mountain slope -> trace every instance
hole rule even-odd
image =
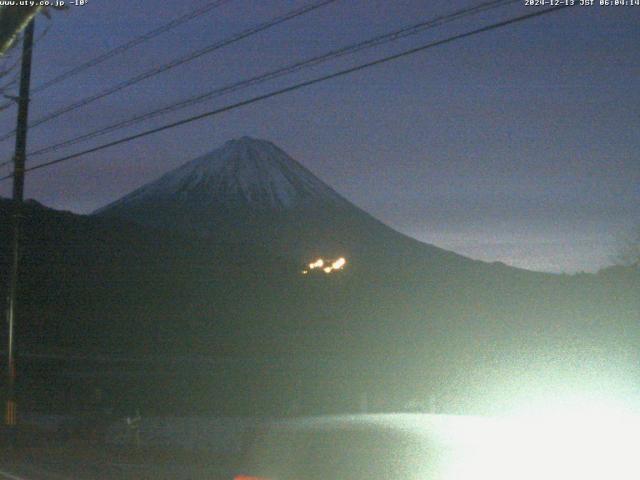
[[[98,216],[123,218],[144,225],[188,234],[208,237],[217,243],[236,244],[260,244],[278,254],[285,254],[302,262],[316,255],[326,256],[351,254],[357,251],[369,251],[371,255],[379,255],[390,249],[400,253],[407,249],[429,255],[439,254],[462,260],[460,256],[413,240],[391,229],[346,200],[271,142],[244,137],[226,143],[217,150],[191,161],[95,212]]]
[[[189,162],[95,212],[99,215],[127,218],[151,226],[203,234],[213,234],[222,227],[243,226],[250,224],[266,224],[276,217],[294,213],[352,208],[348,202],[271,142],[244,137],[237,140],[232,140],[210,153]]]
[[[356,351],[391,348],[453,350],[463,344],[474,345],[480,337],[486,346],[514,342],[525,345],[570,337],[574,340],[609,336],[634,338],[640,304],[636,293],[639,275],[613,272],[572,277],[536,273],[475,261],[416,243],[368,244],[372,249],[354,247],[346,268],[335,275],[300,275],[303,261],[254,244],[212,243],[211,239],[173,234],[121,220],[59,212],[34,204],[26,206],[21,265],[19,323],[20,345],[28,350],[54,350],[152,353],[164,351],[215,353],[301,349]],[[0,201],[0,276],[6,280],[10,253],[9,201]],[[4,280],[0,286],[0,307],[4,308]]]
[[[266,211],[271,210],[280,211],[307,207],[311,205],[346,206],[348,202],[271,142],[243,137],[226,143],[221,148],[187,163],[166,174],[158,180],[146,185],[117,201],[100,209],[95,213],[125,212],[129,209],[169,200],[182,205],[185,209],[234,208],[242,207]]]
[[[639,340],[640,276],[636,271],[614,270],[598,275],[567,276],[537,273],[473,260],[405,237],[351,204],[270,143],[243,138],[195,160],[88,217],[55,211],[33,203],[25,206],[17,332],[20,353],[100,354],[153,358],[202,355],[236,364],[234,373],[208,367],[162,368],[151,377],[143,367],[139,376],[117,381],[114,393],[138,389],[140,378],[166,389],[156,395],[172,403],[177,390],[190,388],[206,406],[214,396],[230,406],[241,396],[251,403],[256,390],[288,403],[290,394],[304,383],[323,392],[342,389],[356,395],[359,388],[375,388],[382,395],[402,389],[413,395],[435,388],[481,387],[476,374],[481,367],[489,377],[500,368],[506,379],[530,373],[534,368],[576,369],[590,362],[608,365],[613,348],[621,357],[634,355]],[[10,247],[9,201],[0,201],[0,277],[7,278]],[[335,274],[302,274],[301,269],[317,258],[346,257],[348,266]],[[234,395],[220,395],[220,385],[227,387],[230,377],[238,389]],[[36,385],[48,385],[59,371],[53,369]],[[5,308],[4,281],[0,285],[0,312]],[[520,363],[520,374],[513,373],[512,365]],[[150,398],[144,388],[138,398]],[[271,399],[257,402],[270,407]]]
[[[291,394],[310,387],[309,397],[322,403],[328,391],[344,399],[364,388],[385,395],[421,395],[427,399],[429,391],[456,389],[466,398],[469,388],[484,388],[478,372],[485,368],[484,379],[498,372],[508,381],[520,374],[528,382],[534,369],[569,369],[571,380],[584,365],[611,366],[611,357],[632,358],[637,349],[640,275],[630,270],[610,271],[597,275],[564,276],[540,274],[475,261],[409,240],[365,216],[354,232],[373,237],[356,244],[334,228],[333,235],[351,249],[347,268],[334,275],[300,275],[301,257],[274,253],[273,246],[219,241],[209,236],[189,237],[176,232],[163,231],[116,218],[76,215],[30,204],[25,209],[17,330],[20,383],[25,403],[39,397],[40,405],[51,405],[51,385],[59,386],[61,408],[69,408],[67,390],[78,389],[80,396],[91,398],[94,382],[86,379],[103,374],[113,402],[125,395],[137,409],[141,402],[154,403],[172,413],[193,407],[232,414],[265,414],[264,409],[288,408]],[[9,202],[0,200],[0,278],[5,279],[9,263],[10,241]],[[144,362],[98,364],[76,359],[104,354],[126,359],[144,357]],[[171,363],[177,357],[198,358],[201,354],[212,361]],[[6,310],[4,284],[0,281],[0,311]],[[48,361],[50,353],[60,353],[58,364]],[[44,357],[28,356],[36,351]]]
[[[204,298],[217,297],[218,313],[224,312],[229,322],[226,329],[263,336],[266,329],[273,338],[301,335],[306,339],[325,337],[324,345],[348,344],[350,348],[385,348],[392,343],[437,342],[440,347],[475,343],[475,336],[492,338],[492,342],[524,344],[534,338],[596,337],[619,330],[610,323],[593,320],[592,313],[615,310],[615,298],[587,281],[585,285],[562,276],[530,272],[502,265],[476,261],[402,235],[348,202],[272,143],[246,137],[228,142],[213,152],[188,163],[97,212],[98,216],[114,216],[185,235],[197,233],[193,240],[223,251],[241,246],[246,251],[268,252],[280,260],[267,267],[256,265],[254,273],[235,271],[222,295],[201,289]],[[333,258],[346,257],[348,267],[337,276],[301,278],[300,269],[318,257]],[[190,312],[206,326],[208,315],[203,310]],[[583,300],[580,296],[591,296],[596,302]],[[242,298],[250,290],[251,302]]]

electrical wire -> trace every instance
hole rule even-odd
[[[232,0],[216,0],[174,19],[169,22],[106,52],[75,67],[51,79],[32,89],[32,93],[37,93],[80,73],[107,60],[125,52],[136,46],[161,35],[181,25],[199,17],[231,1]]]
[[[87,61],[51,79],[36,87],[31,89],[31,95],[33,95],[101,63],[113,57],[123,53],[136,46],[171,30],[176,27],[201,16],[218,7],[232,0],[216,0],[174,19],[171,21],[132,40]],[[5,109],[15,104],[15,102],[7,102],[0,105],[0,111]],[[17,66],[20,60],[18,59],[11,68]],[[34,42],[34,47],[37,43],[38,42]]]
[[[3,86],[0,86],[0,93],[3,97],[12,99],[10,102],[0,105],[0,111],[1,111],[13,104],[17,104],[17,96],[15,98],[4,93],[4,90],[17,83],[21,72],[16,72],[11,80]],[[47,25],[43,31],[34,41],[30,49],[31,51],[49,32],[52,25]],[[19,58],[9,67],[2,72],[0,76],[9,72],[15,68],[22,60]],[[13,163],[13,159],[1,162],[0,163],[0,168]]]
[[[492,0],[473,7],[463,9],[418,23],[381,35],[313,57],[231,84],[220,87],[212,90],[146,113],[134,116],[105,127],[100,128],[73,138],[29,152],[29,158],[47,153],[134,125],[153,118],[198,104],[207,100],[244,89],[253,86],[347,55],[423,32],[428,29],[440,26],[462,18],[492,9],[520,2],[520,0]]]
[[[321,0],[314,3],[291,11],[243,31],[230,37],[184,56],[175,59],[158,67],[156,67],[106,89],[96,94],[89,96],[46,115],[29,124],[29,128],[33,128],[74,110],[85,106],[97,100],[111,95],[145,80],[194,60],[200,57],[273,27],[327,5],[333,3],[338,0]],[[0,136],[0,142],[10,138],[15,134],[15,129]]]
[[[299,83],[207,112],[193,116],[136,134],[129,136],[72,154],[25,169],[25,172],[33,171],[45,168],[71,160],[79,157],[138,139],[153,134],[187,124],[274,97],[359,71],[402,58],[439,46],[479,34],[538,17],[567,8],[570,5],[560,5],[509,19],[433,42],[416,47],[372,61]],[[1,182],[11,178],[13,174],[0,178]]]
[[[11,99],[11,101],[0,104],[0,112],[16,104],[15,100],[10,96],[4,93],[8,88],[17,84],[20,76],[20,72],[16,71],[8,82],[1,86],[0,87],[0,96]],[[0,79],[17,68],[21,64],[22,54],[7,67],[3,68],[0,72]],[[34,41],[32,46],[29,49],[32,50],[45,38],[51,29],[51,25],[49,23]],[[1,167],[4,164],[0,164]]]
[[[80,73],[113,57],[123,53],[136,46],[152,39],[171,30],[176,27],[201,16],[218,7],[232,0],[216,0],[174,19],[167,23],[112,49],[77,66],[31,89],[31,95],[37,93]],[[0,110],[12,106],[15,102],[8,102],[0,105]],[[20,60],[17,60],[14,66],[18,64]]]

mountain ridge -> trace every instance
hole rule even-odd
[[[16,338],[20,353],[70,355],[65,369],[80,368],[73,355],[124,355],[128,357],[202,355],[219,360],[234,359],[233,373],[221,368],[170,368],[121,379],[105,378],[117,399],[124,391],[132,403],[149,400],[148,386],[156,389],[153,397],[175,414],[174,391],[185,391],[190,402],[197,397],[199,408],[236,414],[256,411],[237,409],[238,399],[250,392],[262,398],[256,404],[272,406],[271,397],[290,401],[290,392],[301,388],[347,388],[345,395],[355,393],[363,381],[385,392],[401,389],[426,395],[430,389],[451,389],[462,383],[479,387],[478,368],[485,368],[489,379],[501,367],[508,380],[516,375],[510,367],[520,361],[523,380],[536,368],[549,368],[549,352],[556,352],[555,369],[608,359],[612,352],[637,352],[640,274],[625,270],[573,276],[544,274],[476,261],[412,240],[361,216],[362,224],[348,229],[327,228],[334,238],[301,236],[292,221],[293,237],[276,232],[287,242],[275,249],[265,233],[264,244],[231,242],[226,231],[217,237],[186,236],[183,232],[163,231],[120,219],[60,212],[33,204],[24,206],[22,254]],[[335,252],[348,258],[346,268],[334,274],[300,274],[305,262]],[[0,201],[0,278],[4,278],[10,264],[10,201]],[[64,391],[75,388],[91,399],[91,383],[84,377],[65,377],[54,363],[46,373],[47,383],[56,378]],[[232,395],[220,395],[219,387],[231,374],[238,386]],[[32,371],[20,371],[21,378],[42,376],[42,364],[34,361]],[[339,379],[323,359],[341,357]],[[5,283],[0,281],[0,311],[5,309]],[[286,358],[285,367],[275,369],[270,362],[276,357]],[[42,403],[50,402],[50,391],[41,391]],[[547,363],[531,367],[533,360],[541,358]],[[103,367],[97,366],[93,375],[101,375]]]
[[[170,198],[188,204],[192,207],[205,206],[245,206],[262,210],[287,210],[307,206],[312,203],[345,206],[350,203],[273,143],[265,140],[257,140],[247,136],[231,140],[215,150],[194,159],[166,173],[156,180],[148,183],[112,203],[95,210],[93,214],[103,214],[129,205],[138,206],[142,203]]]
[[[392,229],[347,200],[282,150],[269,141],[243,137],[228,142],[209,153],[190,161],[95,212],[97,216],[113,216],[148,226],[235,243],[259,243],[279,254],[285,253],[300,261],[310,260],[312,256],[343,255],[359,250],[375,251],[377,255],[383,255],[388,245],[403,245],[402,249],[429,250],[429,254],[458,255],[431,245],[425,244]]]

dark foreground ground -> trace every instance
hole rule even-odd
[[[155,450],[131,447],[127,448],[110,445],[84,438],[62,439],[54,434],[44,434],[40,432],[23,432],[18,433],[17,441],[9,442],[5,431],[0,449],[0,480],[109,480],[116,479],[198,480],[202,479],[215,480],[232,479],[235,473],[238,459],[230,456],[223,456],[204,451]]]

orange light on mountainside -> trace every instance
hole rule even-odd
[[[333,272],[337,270],[342,270],[347,263],[345,257],[341,257],[333,261],[330,261],[319,258],[315,261],[308,264],[308,268],[301,271],[302,274],[305,275],[309,274],[311,270],[321,269],[324,273],[328,274]]]

